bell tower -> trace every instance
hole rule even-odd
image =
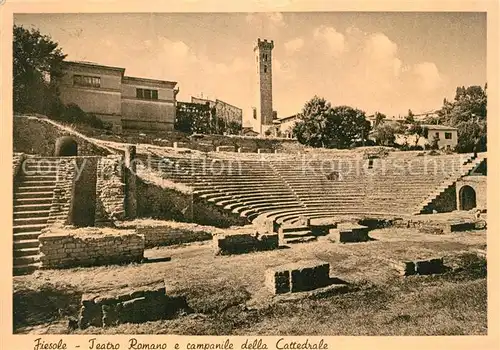
[[[257,84],[257,98],[255,107],[257,115],[256,131],[263,135],[266,130],[273,126],[273,110],[272,87],[272,51],[274,47],[273,39],[269,43],[266,39],[262,40],[259,38],[254,47],[254,51],[256,62]]]

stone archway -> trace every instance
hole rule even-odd
[[[459,196],[459,209],[462,210],[470,210],[476,207],[476,193],[474,189],[470,186],[466,185],[460,189]]]

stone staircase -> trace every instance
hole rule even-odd
[[[280,240],[285,244],[302,243],[316,240],[317,238],[312,232],[308,226],[285,226],[280,228]]]
[[[414,215],[424,214],[430,212],[433,204],[436,199],[453,185],[457,182],[456,181],[462,177],[467,175],[483,162],[486,158],[486,153],[481,153],[483,154],[478,154],[476,158],[472,158],[463,164],[460,170],[453,174],[447,179],[426,198],[423,202],[419,204],[416,210],[413,214]]]
[[[54,190],[56,186],[57,174],[57,159],[47,159],[37,158],[38,162],[27,159],[24,168],[20,169],[14,184],[13,203],[13,271],[14,275],[18,275],[31,273],[39,267],[39,243],[38,238],[42,229],[47,226]]]

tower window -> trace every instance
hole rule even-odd
[[[267,71],[267,65],[264,65],[264,73],[268,72]]]

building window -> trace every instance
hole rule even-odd
[[[445,132],[445,139],[449,140],[452,139],[452,133],[450,132]]]
[[[268,72],[267,71],[267,65],[264,65],[264,73]]]
[[[139,99],[154,100],[158,100],[158,90],[154,90],[138,88],[136,90],[136,97]]]
[[[256,119],[257,119],[257,111],[255,107],[253,109],[253,118]]]
[[[100,77],[87,76],[79,75],[74,75],[73,78],[73,84],[77,86],[93,87],[98,88],[100,87],[101,82]]]
[[[439,132],[436,132],[435,135],[435,137],[439,139]]]

